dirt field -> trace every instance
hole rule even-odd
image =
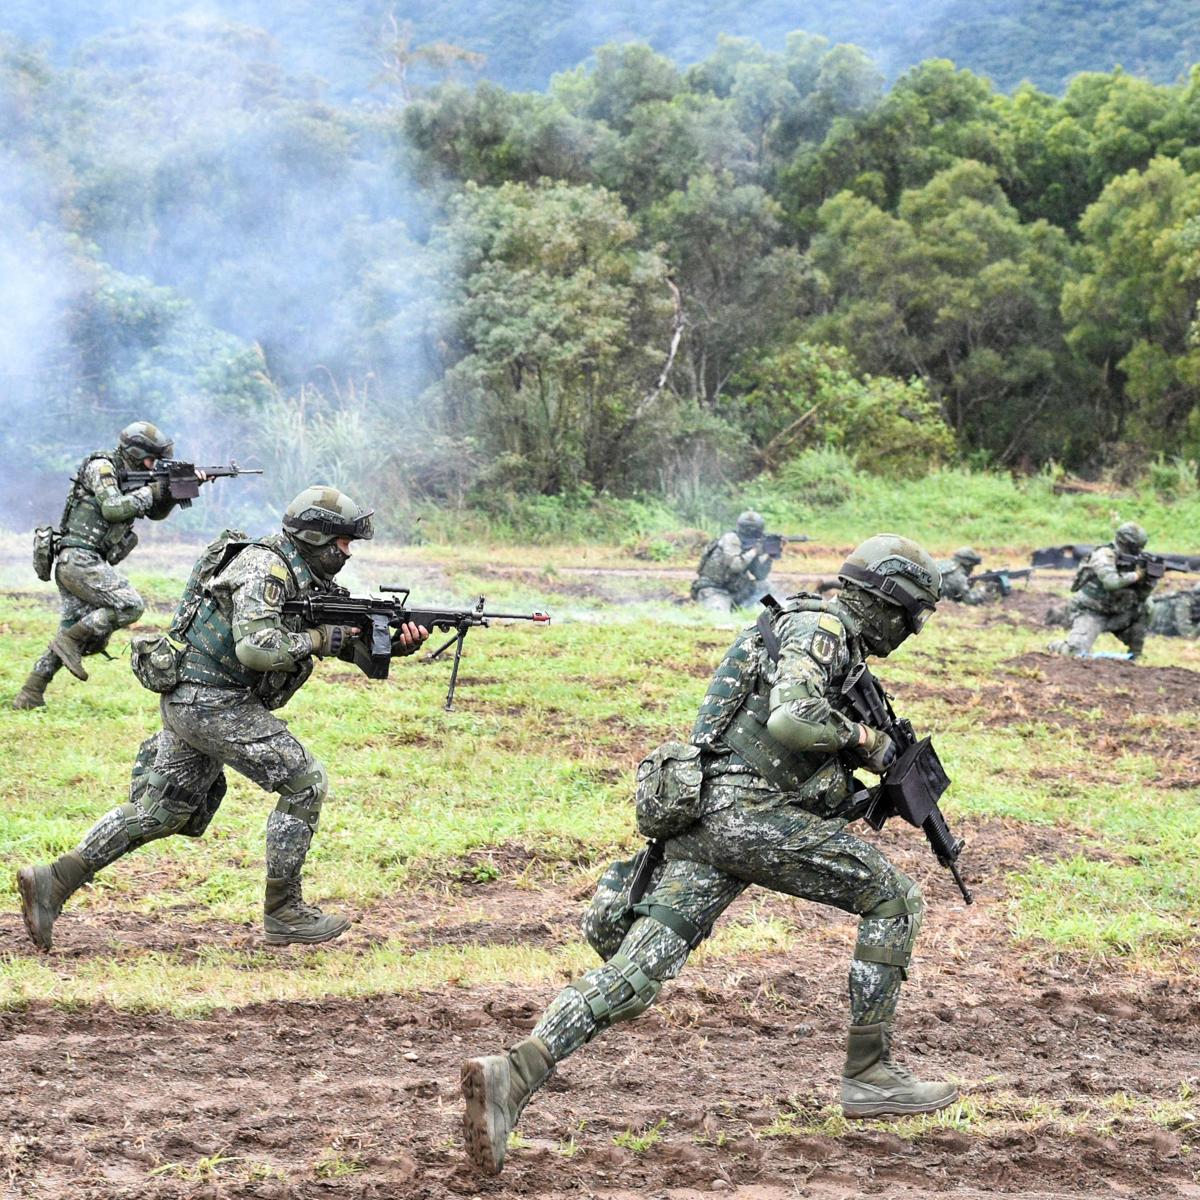
[[[361,999],[252,1004],[195,1020],[102,1007],[61,1008],[49,997],[0,1013],[0,1197],[55,1200],[298,1198],[602,1197],[613,1200],[721,1195],[749,1200],[952,1197],[1200,1197],[1191,1145],[1200,1126],[1200,1005],[1194,969],[1151,970],[1014,945],[1009,920],[1011,874],[1037,861],[1115,855],[1080,833],[1002,819],[955,822],[969,843],[962,862],[978,902],[966,909],[914,829],[890,828],[879,837],[885,852],[922,884],[929,910],[900,1012],[899,1055],[928,1077],[952,1076],[970,1097],[962,1122],[845,1125],[835,1104],[843,1041],[845,976],[855,925],[838,913],[751,890],[724,920],[779,916],[793,929],[787,951],[693,962],[654,1009],[570,1058],[528,1109],[502,1179],[483,1181],[464,1167],[458,1139],[460,1059],[508,1045],[531,1028],[552,987],[471,985]],[[1030,650],[1011,657],[985,686],[965,686],[939,665],[899,696],[973,711],[986,729],[1031,722],[1086,731],[1102,757],[1153,749],[1170,761],[1155,786],[1193,788],[1200,768],[1195,729],[1154,719],[1195,710],[1200,675],[1184,668],[1067,661]],[[579,885],[514,886],[507,876],[475,884],[469,857],[436,886],[409,889],[361,909],[345,942],[362,957],[386,943],[407,948],[482,943],[551,949],[573,943],[584,896]],[[154,954],[201,961],[212,944],[259,949],[255,926],[198,917],[190,903],[148,914],[99,901],[62,918],[54,958],[72,970]],[[1047,596],[1018,592],[1013,602],[978,619],[1027,629],[1038,624]],[[37,964],[15,913],[0,913],[0,957]],[[613,575],[559,580],[557,591],[613,599]],[[531,855],[523,844],[504,844],[490,859],[515,868]],[[320,963],[321,949],[276,952],[299,969]],[[653,577],[646,599],[666,600],[671,589]]]

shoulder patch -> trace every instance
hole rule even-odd
[[[116,474],[114,467],[108,460],[100,460],[97,467],[98,474],[102,476],[110,476]]]
[[[814,634],[808,649],[808,652],[813,659],[824,666],[832,663],[838,651],[839,641],[828,629],[822,626],[818,628]]]
[[[821,613],[818,622],[818,628],[833,634],[838,637],[842,636],[844,632],[844,627],[840,620],[831,614],[827,613]]]
[[[278,607],[283,603],[285,589],[281,581],[273,575],[265,580],[263,587],[263,599],[270,607]]]
[[[285,580],[287,577],[287,571],[285,566],[279,562],[275,562],[270,569],[270,575],[280,580]]]

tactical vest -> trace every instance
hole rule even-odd
[[[88,466],[98,460],[106,460],[118,471],[120,467],[113,451],[98,451],[84,459],[72,480],[60,525],[62,533],[59,543],[59,549],[80,548],[89,550],[106,557],[108,552],[123,541],[132,528],[133,518],[120,522],[110,522],[103,516],[98,498],[85,487],[83,479]]]
[[[778,660],[778,648],[769,649],[763,630],[773,630],[773,615],[766,609],[757,624],[741,634],[720,663],[703,700],[691,737],[692,743],[719,753],[731,752],[780,792],[796,793],[803,799],[822,797],[833,805],[849,794],[849,774],[837,755],[821,752],[801,754],[781,744],[766,728],[770,713],[769,664]],[[840,617],[835,604],[815,596],[801,595],[790,598],[777,615],[802,611],[823,612]],[[855,639],[850,642],[853,663],[861,658]]]
[[[1116,616],[1126,613],[1135,614],[1144,604],[1152,587],[1140,584],[1111,591],[1107,590],[1100,581],[1089,557],[1078,570],[1071,586],[1075,607],[1085,609],[1109,616]],[[1116,548],[1110,543],[1095,550]]]
[[[702,588],[711,587],[734,592],[742,581],[744,572],[731,570],[725,554],[719,549],[720,537],[710,542],[703,552],[697,568],[697,578],[693,584],[693,593]]]
[[[194,569],[171,628],[172,634],[183,641],[187,647],[180,670],[180,681],[219,687],[246,687],[263,696],[288,689],[289,694],[297,688],[296,672],[273,672],[268,674],[251,670],[238,660],[231,614],[226,612],[212,593],[211,584],[243,550],[254,545],[266,546],[282,559],[300,593],[323,586],[292,541],[283,534],[272,534],[252,541],[228,540],[206,579],[201,582],[203,559]],[[299,633],[300,618],[284,617],[284,627]],[[312,671],[311,659],[305,659],[300,670],[300,683]],[[201,593],[197,603],[193,594],[196,589]]]

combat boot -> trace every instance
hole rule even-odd
[[[333,914],[326,914],[318,907],[304,902],[299,875],[287,878],[267,878],[264,907],[265,942],[272,945],[284,945],[293,943],[314,944],[333,939],[348,930],[350,923],[346,918]]]
[[[45,706],[44,693],[49,682],[49,678],[32,671],[14,698],[11,705],[14,710],[25,710]]]
[[[958,1100],[958,1091],[952,1084],[942,1082],[923,1083],[905,1068],[892,1062],[890,1054],[890,1031],[886,1023],[850,1026],[846,1063],[841,1085],[841,1104],[845,1117],[870,1117],[917,1114],[940,1110]]]
[[[82,658],[83,647],[92,637],[91,631],[81,623],[60,631],[50,642],[50,649],[62,662],[73,675],[84,682],[90,677],[83,665]]]
[[[94,872],[79,854],[73,851],[63,855],[51,865],[20,868],[17,874],[17,883],[22,903],[23,918],[28,934],[35,945],[46,952],[52,948],[52,930],[66,900],[83,884],[91,881]]]
[[[509,1137],[529,1099],[553,1072],[555,1063],[544,1043],[538,1038],[528,1036],[505,1054],[469,1059],[462,1064],[461,1085],[465,1103],[463,1129],[467,1152],[474,1165],[485,1175],[498,1175],[502,1169]]]

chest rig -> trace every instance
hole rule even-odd
[[[268,547],[283,561],[298,592],[313,591],[322,585],[291,540],[281,534],[272,534],[253,541],[227,541],[206,575],[193,572],[172,626],[172,634],[187,645],[180,673],[180,681],[222,687],[248,687],[260,694],[282,690],[285,678],[293,691],[296,685],[295,672],[265,674],[251,670],[238,660],[231,611],[214,596],[212,583],[242,551],[253,545]],[[299,617],[280,617],[283,627],[299,631]],[[305,659],[300,668],[303,681],[312,670],[312,659]]]
[[[690,741],[717,753],[731,753],[778,791],[785,792],[804,803],[822,797],[821,809],[833,808],[851,792],[849,773],[837,755],[820,752],[799,753],[783,745],[767,730],[774,670],[780,656],[780,643],[774,627],[779,617],[796,612],[822,612],[840,620],[834,605],[818,597],[802,595],[790,598],[785,605],[765,608],[755,625],[741,633],[720,664],[705,696]],[[850,639],[851,665],[862,659],[855,639]]]
[[[109,550],[121,543],[132,528],[133,519],[115,523],[107,520],[101,510],[99,500],[85,485],[84,478],[90,465],[100,460],[110,463],[116,472],[120,469],[112,452],[101,451],[92,454],[83,460],[71,482],[60,525],[62,533],[58,548],[82,548],[106,556]]]

